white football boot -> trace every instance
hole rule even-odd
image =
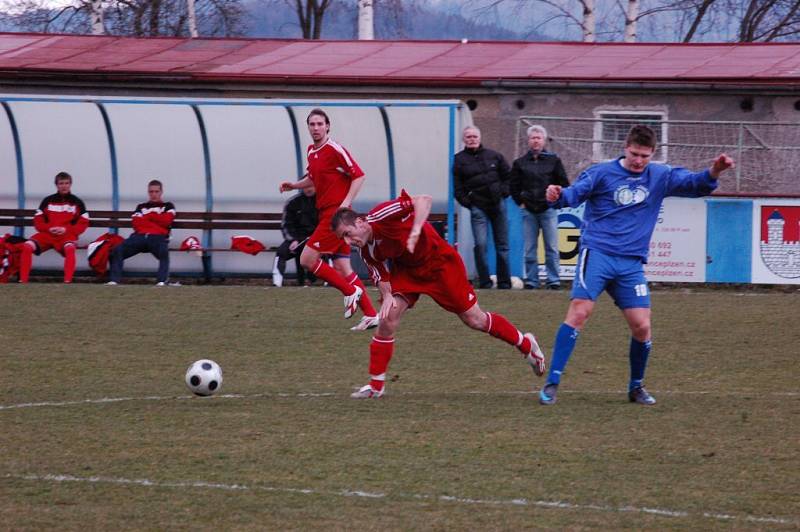
[[[545,357],[538,344],[535,337],[532,333],[526,333],[524,337],[528,338],[531,343],[531,351],[525,356],[525,360],[530,364],[534,372],[538,376],[542,376],[545,372],[546,367],[545,362]]]
[[[344,296],[344,309],[345,307],[344,316],[346,320],[352,317],[358,309],[358,303],[364,291],[358,286],[354,286],[355,290],[352,295]]]
[[[357,391],[352,393],[350,397],[354,399],[377,399],[383,397],[385,388],[379,391],[374,390],[368,383]]]

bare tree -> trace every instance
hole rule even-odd
[[[90,0],[90,21],[92,34],[97,35],[101,35],[105,33],[105,29],[103,19],[103,9],[102,0]]]
[[[745,4],[746,8],[739,24],[739,42],[769,42],[800,34],[800,17],[797,12],[800,8],[800,0],[748,0]],[[729,2],[729,9],[736,9],[736,4]]]
[[[18,0],[12,3],[11,15],[4,16],[4,22],[22,30],[41,32],[87,33],[102,30],[113,35],[148,36],[180,36],[189,34],[189,19],[186,9],[185,0],[105,0],[105,6],[98,11],[100,0],[76,0],[74,4],[57,9],[50,8],[46,0]],[[238,0],[196,0],[198,30],[208,35],[229,36],[241,34],[243,27],[243,10]]]
[[[685,2],[688,6],[685,7],[691,8],[683,11],[685,15],[691,20],[689,27],[683,37],[682,42],[687,43],[692,41],[692,40],[698,32],[704,19],[709,11],[709,9],[717,0],[693,0],[695,1]]]
[[[627,4],[627,8],[625,11],[625,21],[624,42],[636,42],[637,36],[637,23],[639,16],[639,0],[628,0]]]
[[[374,40],[374,19],[373,0],[358,0],[358,40]]]
[[[583,42],[595,42],[597,34],[597,20],[595,4],[595,0],[535,0],[535,2],[549,6],[552,12],[543,17],[544,19],[537,27],[543,26],[553,21],[564,20],[579,27],[581,31]],[[491,12],[502,4],[512,4],[517,12],[530,7],[531,0],[473,0],[473,5],[479,5],[475,12],[483,14]]]
[[[320,39],[323,20],[326,10],[330,7],[333,0],[285,0],[295,11],[304,39]]]
[[[199,34],[197,27],[197,20],[195,6],[195,0],[186,0],[187,4],[187,13],[188,21],[189,33],[192,38],[197,38]]]

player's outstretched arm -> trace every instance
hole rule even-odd
[[[285,181],[280,183],[279,189],[281,193],[286,192],[291,190],[308,188],[313,185],[313,182],[306,173],[301,180],[294,182]]]
[[[717,179],[722,173],[730,169],[735,167],[735,163],[733,159],[726,154],[722,153],[715,159],[710,168],[709,171],[710,174],[713,179]]]
[[[430,213],[432,206],[432,197],[428,195],[421,195],[412,197],[412,203],[414,211],[414,221],[408,238],[406,247],[409,252],[413,253],[420,235],[422,228]]]

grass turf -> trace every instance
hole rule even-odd
[[[623,319],[607,298],[601,299],[564,376],[557,406],[540,408],[533,392],[541,383],[511,347],[465,327],[426,298],[405,318],[399,333],[385,399],[359,402],[348,399],[351,389],[365,383],[370,333],[352,333],[341,316],[341,299],[333,289],[301,288],[121,286],[33,284],[0,286],[0,523],[9,529],[78,528],[377,529],[696,528],[797,528],[800,524],[800,388],[798,384],[797,293],[673,290],[654,292],[654,348],[646,384],[660,403],[651,408],[628,404],[626,397],[628,335]],[[534,331],[548,354],[569,300],[565,292],[479,292],[482,308],[503,313],[522,329]],[[225,373],[222,397],[190,398],[181,379],[192,360],[209,357],[220,363]],[[77,404],[8,407],[30,403],[72,401]],[[80,402],[104,398],[126,399],[112,402]]]

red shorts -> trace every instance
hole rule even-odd
[[[477,298],[472,285],[469,281],[463,261],[457,251],[450,246],[441,250],[441,254],[434,260],[420,268],[408,269],[396,265],[392,272],[391,282],[393,294],[404,298],[409,304],[409,308],[413,307],[422,294],[428,295],[440,306],[447,311],[459,314],[464,313],[477,303]]]
[[[331,221],[337,209],[327,209],[319,213],[319,223],[315,230],[309,238],[306,245],[319,253],[345,257],[350,257],[351,248],[331,230]]]
[[[37,249],[36,254],[38,255],[50,249],[54,249],[63,256],[64,254],[64,246],[69,243],[76,244],[76,240],[72,237],[67,235],[56,236],[46,232],[38,232],[28,239],[34,241],[37,245]]]

